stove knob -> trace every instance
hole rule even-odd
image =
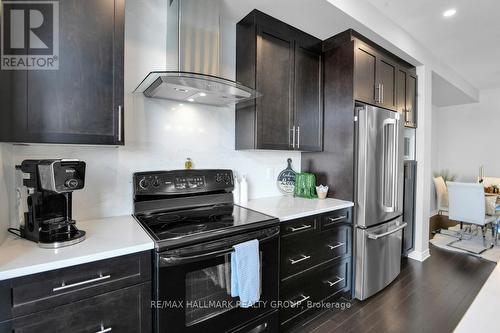
[[[231,180],[229,174],[225,174],[224,176],[224,180],[225,184],[229,184]]]
[[[160,182],[158,178],[155,177],[152,184],[153,187],[158,187],[160,186]]]
[[[218,182],[218,183],[222,181],[222,178],[220,174],[216,174],[216,182]]]
[[[142,178],[139,182],[139,187],[142,189],[146,189],[148,188],[150,184],[149,180],[145,179],[147,178]]]

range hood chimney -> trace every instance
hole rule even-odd
[[[167,19],[167,66],[175,67],[175,71],[151,71],[134,92],[142,93],[147,97],[165,99],[216,106],[224,106],[233,105],[243,101],[254,99],[260,95],[254,90],[231,80],[221,77],[219,73],[220,67],[219,59],[220,41],[220,14],[221,4],[220,0],[168,0]]]

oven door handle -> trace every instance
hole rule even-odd
[[[189,256],[170,255],[166,256],[160,256],[160,266],[170,266],[174,265],[200,261],[210,258],[216,257],[234,252],[233,246],[229,248],[227,248],[215,251]],[[277,232],[262,239],[258,239],[259,243],[264,242],[270,240],[279,236],[279,229]]]

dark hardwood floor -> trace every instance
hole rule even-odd
[[[413,260],[403,259],[401,275],[384,290],[363,302],[355,300],[351,301],[351,308],[344,310],[327,310],[320,313],[314,318],[293,329],[293,333],[304,332],[324,333],[345,332],[427,332],[437,332],[441,333],[452,332],[497,264],[469,255],[445,251],[431,245],[431,257],[422,263]]]

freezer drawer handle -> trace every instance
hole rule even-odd
[[[100,276],[96,278],[83,281],[71,284],[66,285],[65,282],[62,283],[60,287],[53,288],[53,292],[57,292],[58,291],[67,289],[87,284],[101,281],[106,280],[111,278],[111,275],[107,275],[103,276],[101,273]]]
[[[301,227],[293,228],[295,227],[290,227],[291,232],[295,232],[308,229],[313,227],[311,226],[313,225],[302,225]]]
[[[296,307],[298,306],[307,300],[310,299],[310,296],[301,295],[302,298],[299,300],[295,302],[291,302],[292,307]]]
[[[399,231],[403,229],[407,226],[407,223],[403,223],[402,225],[395,229],[381,234],[368,234],[368,238],[375,240],[379,239]]]
[[[112,327],[105,328],[104,325],[101,324],[100,330],[95,332],[96,333],[103,333],[110,332],[112,331]]]
[[[332,250],[333,250],[342,246],[346,244],[345,243],[339,242],[335,245],[331,245],[327,244],[327,245],[331,251]]]
[[[341,282],[345,279],[344,278],[338,277],[337,277],[336,281],[333,282],[328,280],[324,282],[330,286],[328,287],[332,287]]]
[[[294,265],[303,261],[307,260],[311,258],[311,256],[303,255],[302,254],[300,259],[293,260],[295,259],[289,259],[291,264]]]

